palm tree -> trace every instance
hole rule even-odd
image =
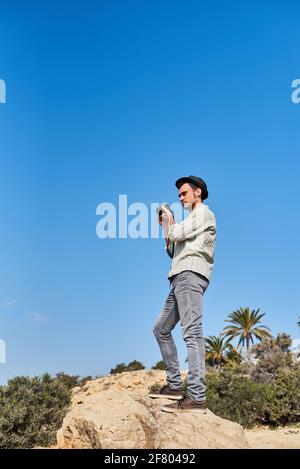
[[[248,307],[244,308],[241,308],[229,314],[229,319],[224,321],[232,324],[225,327],[222,334],[227,337],[231,340],[239,336],[238,348],[241,344],[243,346],[246,344],[247,355],[249,353],[250,345],[250,341],[253,345],[253,336],[260,341],[272,337],[270,330],[267,326],[261,325],[257,327],[265,313],[260,313],[260,309],[254,310],[251,311]]]
[[[240,352],[230,343],[229,342],[228,347],[226,354],[226,359],[227,363],[235,364],[239,364],[241,363],[243,358]]]
[[[220,369],[221,365],[227,362],[226,354],[229,350],[230,342],[231,339],[225,339],[225,337],[210,336],[205,339],[206,345],[206,361],[214,366],[218,369]]]

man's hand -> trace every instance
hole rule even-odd
[[[158,217],[158,222],[163,228],[165,236],[165,240],[167,248],[168,248],[170,244],[169,231],[169,227],[175,223],[175,221],[173,215],[166,207],[162,206]]]
[[[161,223],[163,228],[166,240],[167,244],[168,243],[169,235],[169,230],[170,226],[174,224],[175,222],[172,214],[169,210],[164,207],[162,207]]]
[[[163,206],[162,206],[160,210],[160,213],[158,217],[158,223],[161,225],[165,223],[173,224],[175,223],[172,212]]]

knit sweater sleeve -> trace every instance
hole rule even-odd
[[[205,211],[203,207],[200,207],[191,212],[191,213],[186,219],[179,223],[174,224],[169,226],[169,235],[170,241],[176,242],[194,238],[206,229],[208,225],[208,220],[205,215]]]

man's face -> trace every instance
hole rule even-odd
[[[179,191],[178,196],[184,208],[189,208],[199,200],[199,195],[201,194],[201,190],[200,188],[194,191],[190,185],[189,183],[185,183],[180,187]]]

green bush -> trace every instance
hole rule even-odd
[[[145,369],[145,366],[139,361],[135,360],[131,362],[127,365],[127,371],[134,371],[141,370]]]
[[[56,443],[56,432],[61,427],[63,419],[69,406],[72,387],[79,385],[86,381],[84,377],[81,381],[77,376],[73,377],[60,372],[53,378],[47,373],[40,377],[34,377],[20,376],[8,381],[7,385],[0,387],[0,448],[31,448],[35,446],[48,446]]]
[[[264,419],[264,405],[266,398],[266,390],[263,384],[253,382],[248,378],[237,374],[228,369],[216,374],[211,374],[207,375],[207,400],[209,409],[216,414],[223,418],[237,422],[244,426],[249,428]]]
[[[110,370],[110,374],[123,373],[121,372],[127,371],[127,367],[123,361],[122,363],[118,364],[113,368]]]
[[[123,362],[119,364],[118,364],[113,368],[110,370],[110,374],[122,373],[123,372],[134,371],[141,370],[145,369],[145,367],[140,361],[134,360],[131,362],[127,365]]]
[[[154,370],[166,370],[166,366],[163,360],[159,361],[151,368]]]
[[[294,424],[300,422],[300,364],[289,368],[282,369],[277,372],[276,379],[268,386],[268,396],[264,406],[265,416],[265,420],[272,425],[279,425]]]
[[[256,424],[266,424],[274,426],[281,425],[292,424],[300,422],[300,365],[289,368],[285,368],[278,371],[275,378],[271,382],[265,383],[257,382],[246,376],[239,374],[238,370],[223,369],[219,374],[207,374],[207,397],[208,405],[211,411],[222,417],[239,423],[245,427],[250,427]]]

